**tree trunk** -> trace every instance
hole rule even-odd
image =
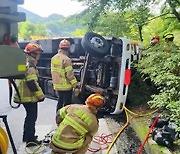
[[[139,34],[140,38],[140,41],[143,42],[142,31],[142,25],[138,25]]]
[[[174,4],[173,4],[172,0],[167,0],[168,3],[172,10],[172,12],[176,17],[179,22],[180,22],[180,15],[176,9]]]

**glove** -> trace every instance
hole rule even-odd
[[[41,98],[43,99],[39,99],[38,102],[43,102],[45,98]]]
[[[79,96],[80,90],[80,89],[76,87],[74,90],[74,93],[75,97]]]

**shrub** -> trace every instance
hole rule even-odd
[[[167,111],[163,113],[176,123],[177,127],[177,131],[180,131],[180,78],[180,52],[179,48],[172,43],[167,43],[169,44],[164,44],[152,46],[152,47],[146,50],[144,50],[142,59],[138,65],[138,71],[140,71],[144,76],[144,74],[148,76],[158,89],[159,93],[157,94],[152,95],[152,100],[148,101],[148,104],[152,107],[165,107]]]

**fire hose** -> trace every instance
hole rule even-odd
[[[99,148],[91,148],[90,146],[88,150],[91,152],[95,152],[107,149],[106,152],[106,154],[109,154],[111,149],[116,141],[120,135],[128,125],[130,121],[134,118],[146,116],[150,115],[158,111],[158,109],[156,109],[156,110],[149,113],[143,114],[138,114],[133,112],[124,106],[123,106],[126,116],[126,122],[118,131],[107,135],[105,134],[99,135],[101,136],[96,136],[93,138],[93,142],[94,142],[100,145]],[[128,114],[128,113],[132,115],[134,116],[130,118]],[[117,135],[112,139],[110,138],[114,135]],[[110,144],[110,145],[107,144],[111,143]],[[102,145],[104,146],[101,146]]]
[[[0,127],[0,153],[5,154],[7,153],[8,147],[8,137],[6,133],[3,129],[3,128]]]

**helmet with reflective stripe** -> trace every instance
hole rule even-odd
[[[28,54],[33,53],[38,53],[43,52],[43,50],[41,46],[39,44],[35,43],[28,43],[25,48],[24,52]]]
[[[65,39],[63,40],[59,43],[59,48],[61,49],[66,48],[66,49],[70,48],[71,45],[69,41]]]
[[[104,103],[104,97],[102,95],[95,93],[97,94],[92,94],[86,99],[85,103],[88,107],[92,108],[96,108],[101,107]]]
[[[174,35],[169,33],[167,34],[166,34],[162,37],[166,39],[174,38]]]

